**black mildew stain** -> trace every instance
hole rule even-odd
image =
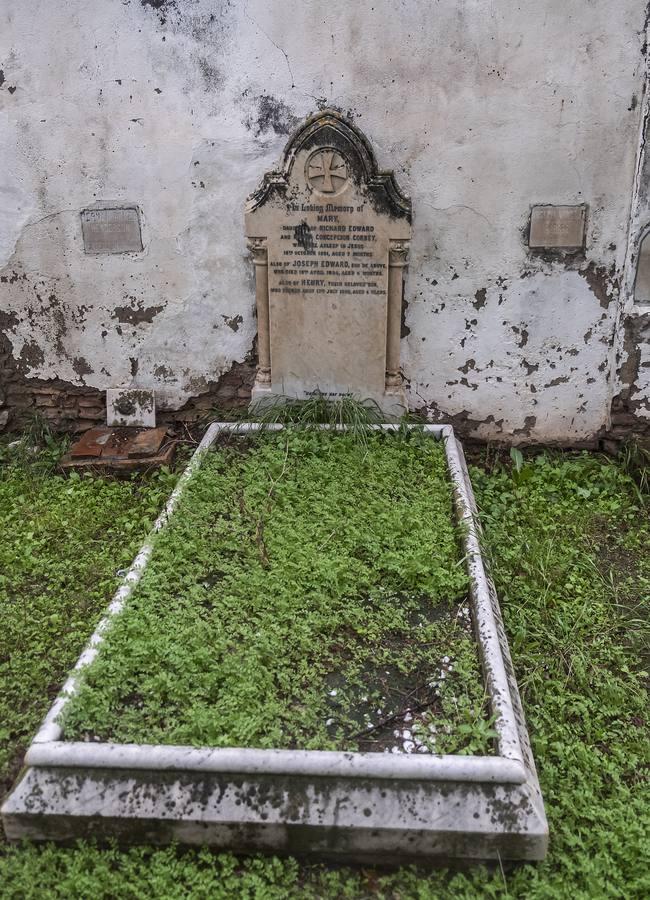
[[[477,290],[475,294],[475,300],[472,305],[478,310],[482,308],[486,305],[486,288],[482,288]]]
[[[242,315],[238,315],[231,317],[226,316],[222,314],[222,317],[230,329],[237,333],[240,325],[243,321]]]
[[[90,365],[83,357],[79,356],[74,358],[72,362],[72,367],[78,376],[83,377],[84,375],[91,374],[95,371],[93,369]]]
[[[315,249],[314,239],[310,227],[305,220],[298,225],[294,227],[294,241],[299,244],[306,253],[313,253]]]
[[[24,343],[18,358],[19,370],[25,373],[32,369],[36,368],[44,363],[45,359],[43,350],[33,339]]]
[[[402,296],[401,314],[400,323],[400,338],[403,339],[409,336],[411,331],[410,327],[406,323],[406,319],[408,311],[408,302],[405,294],[403,291]]]
[[[267,94],[263,94],[253,98],[255,109],[245,120],[246,127],[253,132],[254,136],[258,137],[263,133],[271,131],[279,135],[289,135],[298,124],[299,119],[285,102]]]
[[[14,331],[19,324],[20,320],[18,314],[14,311],[6,311],[0,310],[0,331],[4,332],[8,330]]]
[[[578,270],[578,274],[586,281],[595,297],[597,298],[602,309],[608,309],[610,303],[616,295],[618,290],[618,281],[614,275],[615,269],[613,265],[608,269],[603,266],[598,266],[592,261],[584,269]]]
[[[528,362],[525,358],[522,358],[520,365],[526,369],[527,375],[530,375],[539,370],[539,363],[532,364]]]
[[[525,416],[525,418],[523,427],[515,429],[512,432],[513,435],[529,435],[532,430],[536,425],[536,416],[532,415]]]
[[[518,347],[521,348],[525,347],[527,345],[529,337],[529,333],[527,329],[523,327],[521,329],[517,326],[511,326],[512,330],[519,336]]]
[[[145,307],[139,302],[137,308],[130,306],[121,306],[114,309],[111,315],[115,319],[122,324],[126,324],[137,325],[143,323],[151,323],[156,315],[164,309],[164,305]]]

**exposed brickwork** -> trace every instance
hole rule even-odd
[[[611,410],[611,426],[606,440],[620,443],[633,435],[645,442],[650,440],[650,418],[639,413],[647,410],[647,400],[638,389],[639,381],[643,371],[647,370],[648,362],[642,362],[642,352],[650,341],[650,313],[628,316],[624,323],[623,346],[617,374],[621,385],[621,391],[613,398]]]
[[[256,365],[250,358],[241,363],[234,363],[229,371],[225,373],[216,381],[208,382],[205,390],[195,397],[191,398],[181,409],[173,411],[169,410],[161,411],[156,418],[162,423],[185,422],[195,422],[205,418],[211,410],[225,410],[245,407],[250,403],[252,385],[255,377]]]
[[[650,440],[650,419],[641,417],[635,413],[625,391],[613,398],[611,413],[611,427],[606,436],[610,439],[621,442],[627,439],[633,435],[639,437]]]
[[[9,431],[18,430],[27,424],[35,413],[41,413],[56,431],[80,432],[105,420],[105,393],[93,388],[76,386],[58,379],[46,380],[26,377],[20,361],[14,358],[10,341],[0,331],[0,427]]]
[[[76,386],[59,379],[46,380],[26,377],[21,362],[13,357],[10,341],[0,331],[0,431],[17,431],[28,424],[34,413],[40,413],[55,431],[78,433],[106,421],[106,391],[88,387]],[[255,365],[251,360],[233,364],[230,370],[214,382],[207,382],[205,390],[190,400],[179,410],[160,410],[157,420],[162,424],[172,424],[177,421],[192,422],[205,418],[210,410],[239,408],[248,405],[255,374]]]
[[[26,377],[21,361],[14,358],[10,341],[0,332],[0,431],[18,431],[29,422],[34,413],[41,413],[55,431],[78,433],[106,421],[105,392],[94,388],[77,386],[59,379],[46,380]],[[162,424],[172,424],[176,422],[195,422],[206,418],[212,410],[242,408],[248,405],[255,376],[255,365],[252,356],[242,363],[236,363],[217,380],[206,383],[205,388],[178,410],[159,410],[157,419]],[[596,447],[600,444],[613,447],[634,435],[650,442],[650,420],[637,415],[633,383],[627,386],[614,398],[611,413],[611,427],[607,432],[595,435],[592,442],[583,442],[581,446]],[[436,421],[452,422],[460,437],[469,438],[474,427],[480,424],[464,415],[453,417],[437,409]],[[422,417],[427,418],[425,408]]]

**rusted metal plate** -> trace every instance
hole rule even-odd
[[[83,457],[100,457],[104,450],[108,441],[110,441],[112,429],[107,427],[97,427],[86,431],[79,440],[75,442],[70,451],[70,456],[74,458]]]
[[[90,429],[73,445],[69,453],[61,460],[60,465],[62,469],[96,467],[121,470],[136,469],[145,466],[165,465],[171,462],[175,450],[176,442],[165,426],[147,429],[101,427]]]
[[[157,428],[144,430],[133,436],[128,448],[128,456],[132,458],[140,456],[152,456],[159,452],[160,449],[167,437],[167,431],[166,427],[159,427]]]

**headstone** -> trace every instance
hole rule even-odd
[[[139,252],[143,249],[138,208],[133,206],[110,208],[106,207],[85,209],[81,213],[81,219],[84,250],[88,253],[116,253]]]
[[[532,207],[529,238],[529,245],[530,249],[571,250],[581,249],[584,245],[585,231],[586,209],[585,205],[569,206],[540,205]]]
[[[133,388],[120,388],[118,389],[108,389],[106,393],[107,409],[107,426],[155,427],[156,422],[155,395],[153,391]]]
[[[359,130],[336,111],[326,110],[308,119],[287,143],[280,170],[267,174],[258,190],[248,199],[245,224],[256,272],[259,365],[251,404],[280,397],[307,398],[317,393],[334,400],[345,396],[374,400],[387,414],[399,414],[406,406],[400,370],[400,337],[404,271],[411,232],[411,203],[399,190],[392,172],[379,172],[371,146]]]

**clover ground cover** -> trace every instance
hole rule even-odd
[[[509,871],[478,869],[468,873],[401,868],[395,871],[326,866],[270,856],[238,858],[231,854],[169,847],[102,848],[83,842],[71,847],[0,844],[0,883],[6,898],[166,897],[357,898],[526,897],[646,897],[650,890],[647,862],[648,800],[647,675],[640,662],[648,647],[640,644],[650,596],[650,529],[647,511],[621,465],[595,455],[548,455],[528,458],[522,475],[492,463],[485,452],[472,474],[516,666],[551,823],[552,845],[545,863]],[[0,527],[3,557],[3,643],[5,667],[1,672],[6,734],[0,773],[8,788],[27,742],[67,670],[81,650],[113,588],[115,564],[127,564],[142,537],[142,521],[169,492],[157,479],[113,484],[90,478],[74,483],[47,472],[27,472],[3,463],[0,455]],[[24,535],[32,530],[37,520],[39,543],[24,551]]]
[[[79,691],[65,709],[65,739],[223,747],[228,746],[393,752],[490,753],[493,739],[467,600],[468,587],[443,445],[420,433],[354,435],[289,429],[280,433],[263,432],[254,439],[231,436],[220,441],[191,479],[167,528],[158,536],[151,560],[125,611],[115,619],[97,658],[84,674]]]

